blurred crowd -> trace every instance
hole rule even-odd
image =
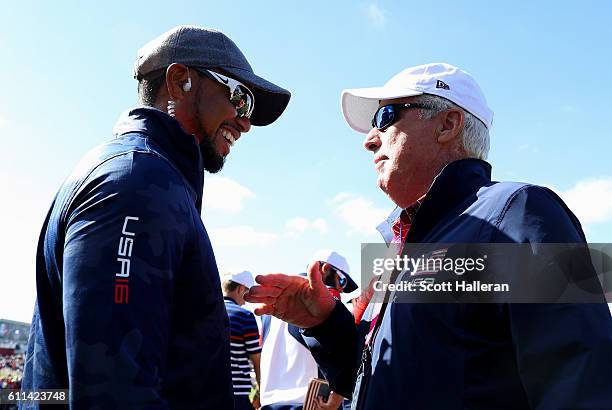
[[[12,354],[14,355],[0,356],[0,389],[20,389],[21,385],[25,359],[23,354]]]

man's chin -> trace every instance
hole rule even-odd
[[[217,154],[217,156],[213,158],[204,159],[204,169],[210,173],[215,173],[219,172],[223,168],[225,161],[225,157],[223,157]]]
[[[209,165],[205,163],[204,166],[205,171],[206,171],[213,174],[218,172],[222,170],[224,163],[224,161],[222,161],[219,165],[215,164],[211,164]]]
[[[217,173],[224,167],[225,157],[221,156],[215,149],[213,145],[204,141],[200,145],[200,150],[202,157],[204,169],[210,173]]]
[[[406,204],[405,192],[396,190],[389,186],[389,181],[379,178],[378,181],[378,186],[387,196],[394,204],[403,208],[410,204]]]

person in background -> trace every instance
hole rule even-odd
[[[252,388],[250,370],[252,365],[255,372],[257,385],[256,390],[259,391],[260,381],[260,360],[261,356],[260,337],[256,320],[252,312],[242,307],[245,303],[244,295],[254,284],[253,274],[249,270],[236,273],[228,273],[223,276],[222,287],[224,300],[230,323],[230,342],[231,368],[234,396],[235,410],[250,410],[259,407],[250,402],[249,395]],[[255,398],[259,397],[257,392]]]
[[[340,294],[343,293],[347,294],[355,291],[358,287],[350,275],[350,270],[347,259],[335,251],[327,250],[319,251],[313,259],[320,261],[320,266],[322,273],[322,277],[324,284],[329,288],[330,292],[335,298],[340,299]]]
[[[309,382],[314,378],[323,378],[298,328],[270,315],[266,315],[261,317],[263,342],[262,353],[262,388],[261,399],[264,410],[293,410],[302,409]],[[329,293],[339,301],[341,293],[349,293],[357,290],[357,285],[351,277],[348,262],[344,256],[335,251],[329,250],[323,250],[316,253],[314,259],[319,262],[323,275],[323,280]],[[345,397],[331,390],[327,401],[317,400],[317,409],[334,410],[343,404]],[[306,276],[305,272],[297,276]]]
[[[322,250],[313,259],[320,261],[320,267],[322,274],[322,280],[330,292],[337,300],[341,300],[341,293],[348,294],[359,288],[350,275],[350,268],[347,259],[339,253],[329,250]],[[327,400],[323,400],[320,396],[316,400],[316,410],[335,410],[342,406],[342,408],[350,408],[350,400],[335,391],[331,390]],[[307,345],[297,327],[289,324],[289,332],[305,346]]]

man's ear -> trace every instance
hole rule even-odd
[[[187,82],[189,77],[189,73],[187,67],[182,64],[174,63],[167,67],[166,74],[166,87],[168,92],[168,96],[175,101],[179,101],[184,98],[187,91],[184,90],[184,86]]]
[[[448,143],[458,137],[462,132],[464,125],[464,113],[459,109],[451,109],[438,114],[441,116],[440,120],[440,124],[438,128],[438,134],[437,141],[442,144]]]

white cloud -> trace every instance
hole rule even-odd
[[[11,290],[3,293],[0,299],[0,318],[4,318],[29,322],[33,311],[36,292],[35,279],[35,265],[38,237],[47,211],[51,203],[53,192],[49,189],[41,187],[39,181],[16,175],[0,170],[0,183],[5,193],[4,200],[0,202],[0,225],[2,234],[0,238],[0,258],[2,265],[0,272],[0,288]]]
[[[355,195],[351,193],[347,192],[340,192],[330,201],[335,204],[336,204],[355,197]]]
[[[349,193],[340,193],[331,201],[336,213],[349,227],[348,235],[357,234],[369,234],[376,233],[375,227],[389,215],[389,209],[381,208],[376,207],[372,202],[363,197],[354,195]]]
[[[325,220],[321,218],[318,218],[313,221],[311,225],[313,228],[321,233],[326,233],[328,232],[328,228],[327,224]]]
[[[228,213],[237,213],[242,210],[246,199],[255,197],[255,195],[250,189],[227,177],[216,177],[205,178],[204,189],[203,205],[206,210],[213,210]]]
[[[257,231],[254,227],[248,226],[232,226],[234,227],[216,228],[208,230],[214,248],[254,246],[264,246],[269,245],[278,239],[278,235],[274,233],[270,232]]]
[[[605,178],[583,180],[576,183],[573,187],[566,191],[559,192],[559,194],[567,204],[571,210],[575,213],[582,223],[586,224],[590,224],[607,222],[612,220],[612,177],[603,177]]]
[[[376,3],[370,3],[367,8],[367,15],[369,20],[371,24],[377,27],[384,27],[386,20],[386,12],[380,8]]]
[[[299,234],[302,234],[308,230],[316,231],[319,233],[324,234],[328,232],[328,226],[326,221],[322,218],[317,218],[311,221],[306,218],[302,217],[295,217],[288,221],[285,226],[288,231],[290,235],[295,236]]]

